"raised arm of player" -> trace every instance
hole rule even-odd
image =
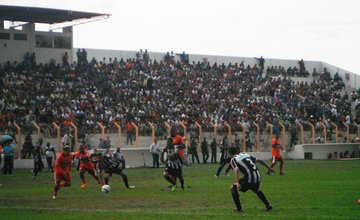
[[[275,171],[263,161],[259,159],[256,159],[256,162],[267,168],[269,173],[273,173]]]

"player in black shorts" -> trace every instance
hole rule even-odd
[[[230,163],[234,171],[235,181],[231,187],[231,191],[232,197],[237,209],[235,210],[238,212],[243,212],[238,191],[245,192],[248,190],[252,190],[264,204],[266,207],[266,211],[272,210],[272,206],[270,205],[262,191],[259,190],[260,184],[260,173],[255,163],[257,162],[267,168],[269,173],[274,171],[263,161],[251,156],[246,153],[241,153],[236,155],[232,158]],[[230,150],[230,154],[232,155],[236,154],[236,149],[234,150]],[[242,173],[244,177],[240,178],[240,173]]]
[[[224,136],[224,137],[221,144],[221,152],[220,165],[217,171],[217,172],[214,177],[217,179],[218,178],[219,178],[220,173],[222,169],[223,169],[226,164],[230,163],[231,157],[230,152],[229,154],[229,149],[232,148],[236,148],[234,147],[229,147],[229,144],[227,136]],[[228,176],[228,173],[231,168],[230,164],[225,171],[224,175]]]
[[[125,168],[125,162],[120,161],[116,158],[113,158],[105,155],[99,154],[99,156],[98,167],[101,172],[104,173],[104,181],[107,186],[109,182],[109,177],[111,177],[113,173],[120,175],[122,178],[126,187],[126,188],[131,189],[135,188],[135,186],[131,186],[129,185],[127,176],[123,171]]]
[[[171,190],[174,191],[176,190],[176,178],[179,178],[181,186],[182,189],[185,190],[184,185],[184,179],[182,171],[182,166],[183,162],[179,154],[178,148],[173,145],[172,138],[169,138],[166,146],[161,154],[161,160],[165,165],[165,169],[163,174],[165,179],[169,182],[171,183]],[[166,155],[166,159],[164,159],[165,153]]]

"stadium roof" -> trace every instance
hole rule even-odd
[[[0,20],[16,21],[21,22],[37,23],[54,24],[59,23],[70,22],[83,19],[92,19],[97,17],[101,17],[108,18],[111,14],[106,14],[85,12],[56,9],[48,8],[30,7],[14,6],[0,5]]]

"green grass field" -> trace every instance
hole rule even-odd
[[[270,176],[264,175],[265,169],[261,166],[262,180],[261,188],[274,208],[271,212],[266,212],[262,203],[253,192],[239,193],[244,211],[241,215],[233,211],[235,207],[232,201],[229,188],[233,181],[233,175],[225,178],[222,174],[218,180],[213,178],[218,165],[194,165],[184,168],[185,183],[188,190],[184,192],[178,188],[174,193],[167,188],[168,184],[162,176],[163,169],[138,168],[125,170],[131,185],[135,185],[136,189],[129,190],[125,188],[120,176],[115,176],[110,179],[111,192],[107,194],[103,193],[91,177],[87,174],[88,187],[84,190],[80,189],[81,182],[77,172],[72,171],[73,185],[69,188],[62,188],[57,199],[52,200],[53,182],[53,174],[46,171],[41,172],[35,180],[31,178],[31,172],[25,169],[15,170],[13,175],[9,176],[0,175],[0,220],[15,219],[155,219],[229,219],[233,218],[244,219],[360,219],[360,204],[356,203],[360,197],[360,161],[285,161],[285,176],[281,176],[276,173]]]

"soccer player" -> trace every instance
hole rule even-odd
[[[84,189],[87,187],[87,184],[85,180],[85,172],[87,172],[97,181],[100,186],[104,185],[103,184],[102,180],[96,175],[95,170],[94,164],[91,162],[89,153],[88,152],[83,146],[80,146],[79,151],[78,151],[74,153],[74,157],[79,159],[80,164],[79,171],[80,177],[82,181],[82,183],[81,188]]]
[[[245,192],[248,190],[252,190],[258,197],[262,201],[266,208],[266,212],[272,209],[272,207],[267,200],[263,192],[259,190],[260,184],[260,173],[255,163],[259,163],[268,169],[268,173],[273,172],[273,169],[264,162],[263,161],[251,156],[246,153],[241,153],[236,155],[231,159],[230,163],[234,171],[235,181],[231,187],[231,194],[234,202],[236,206],[236,212],[243,212],[238,191]],[[236,148],[230,149],[230,152],[233,156],[236,152]],[[244,174],[242,178],[240,178],[240,173]]]
[[[272,140],[272,144],[271,142],[272,147],[271,151],[272,155],[272,158],[270,167],[273,168],[278,160],[280,163],[280,168],[279,166],[280,174],[280,175],[284,175],[283,170],[283,166],[284,162],[281,155],[280,150],[281,147],[279,138],[279,134],[277,132]],[[269,172],[266,173],[269,174]]]
[[[230,163],[231,155],[229,153],[229,145],[227,136],[225,135],[222,141],[221,146],[221,152],[220,165],[215,176],[216,180],[219,177],[220,173],[224,166],[228,163]],[[229,177],[228,172],[231,168],[230,164],[227,169],[225,171],[225,175]]]
[[[53,198],[55,200],[58,195],[58,191],[59,191],[61,187],[70,187],[71,185],[71,177],[70,173],[73,157],[73,156],[70,152],[70,146],[66,144],[63,148],[63,152],[59,154],[55,162],[55,171],[54,175],[55,179],[55,184]]]
[[[98,164],[99,158],[101,154],[102,153],[98,152],[97,148],[94,148],[93,152],[90,156],[90,158],[95,168],[96,173],[98,169]]]
[[[42,141],[39,140],[36,144],[32,152],[34,160],[34,169],[32,171],[33,175],[32,176],[34,180],[39,172],[43,169],[44,165],[42,161],[42,156],[43,152],[41,146]]]
[[[100,170],[100,171],[104,173],[104,181],[107,186],[109,182],[109,177],[111,177],[113,173],[117,174],[121,176],[126,187],[126,188],[130,189],[134,189],[136,187],[134,186],[129,185],[127,176],[123,171],[125,168],[125,161],[124,159],[120,161],[119,158],[120,158],[115,152],[116,158],[105,155],[99,154],[99,159],[98,166]],[[119,154],[120,152],[120,148],[118,148],[119,150]]]
[[[175,152],[174,152],[170,154],[165,162],[165,169],[163,175],[166,180],[172,184],[171,190],[174,191],[176,190],[176,178],[179,178],[181,185],[182,190],[185,190],[184,185],[184,180],[182,170],[182,166],[183,162],[179,154]]]

